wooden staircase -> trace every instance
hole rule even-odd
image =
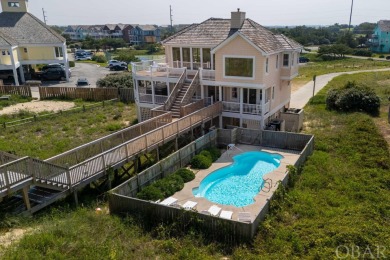
[[[186,79],[175,100],[170,110],[172,113],[172,117],[175,118],[180,118],[180,113],[181,103],[184,96],[190,86],[191,82],[191,80]]]

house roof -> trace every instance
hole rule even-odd
[[[56,44],[65,42],[65,39],[52,29],[30,13],[14,12],[10,13],[6,12],[2,12],[0,15],[0,37],[4,40],[14,45],[21,44]]]
[[[118,25],[116,24],[106,24],[105,27],[106,27],[110,30],[115,30]]]
[[[378,22],[378,26],[382,32],[390,32],[390,20],[381,20]]]
[[[156,26],[152,25],[137,25],[137,27],[144,31],[153,31],[157,29]]]
[[[270,53],[278,51],[291,50],[301,48],[301,45],[283,35],[276,35],[267,29],[250,19],[245,19],[245,20],[240,29],[231,29],[230,19],[211,18],[199,24],[194,24],[189,26],[163,41],[164,44],[193,45],[211,45],[215,48],[227,39],[237,33],[237,32],[251,42],[257,47],[266,53]]]

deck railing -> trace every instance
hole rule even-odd
[[[172,115],[169,113],[165,113],[165,114],[155,117],[133,126],[124,129],[91,142],[75,148],[63,153],[45,160],[46,161],[56,165],[65,166],[71,166],[79,163],[87,159],[92,157],[120,144],[130,140],[149,131],[166,124],[172,122]]]
[[[28,157],[24,157],[14,161],[4,164],[0,166],[0,193],[4,192],[4,190],[8,192],[11,192],[12,187],[17,185],[31,178],[32,178],[31,172],[30,172],[29,168],[29,164],[30,158]]]
[[[209,70],[203,69],[201,73],[201,79],[204,80],[211,81],[215,81],[215,70]]]
[[[11,154],[1,151],[0,152],[0,165],[2,165],[18,159],[19,159],[19,157],[15,155]]]
[[[183,117],[201,109],[205,107],[206,105],[207,107],[206,102],[204,99],[201,99],[197,101],[184,106],[181,106],[180,111],[180,117]]]
[[[76,185],[105,171],[110,167],[113,167],[122,163],[128,159],[133,157],[141,152],[152,150],[156,148],[159,145],[196,126],[203,123],[207,119],[213,118],[221,113],[222,107],[222,103],[218,102],[213,105],[196,112],[171,123],[158,127],[130,140],[110,149],[69,168],[69,173],[72,180],[72,185]]]

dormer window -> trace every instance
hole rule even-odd
[[[19,2],[8,2],[8,6],[10,7],[14,7],[19,8],[20,6]]]

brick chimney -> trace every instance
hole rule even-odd
[[[231,12],[231,29],[240,29],[245,19],[246,12],[240,12],[240,10],[238,7],[237,12]]]

